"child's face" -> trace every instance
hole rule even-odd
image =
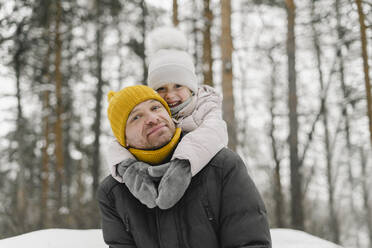
[[[157,89],[157,91],[160,95],[168,104],[170,108],[173,108],[177,106],[187,100],[191,95],[191,90],[188,88],[179,84],[169,83]]]

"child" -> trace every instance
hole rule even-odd
[[[182,128],[184,135],[174,152],[170,162],[163,165],[151,166],[140,161],[136,161],[133,155],[115,140],[109,145],[107,158],[112,176],[119,182],[124,182],[132,193],[136,197],[144,204],[151,208],[157,206],[163,209],[171,208],[181,198],[188,186],[192,176],[196,175],[223,147],[227,146],[228,141],[226,123],[222,120],[221,97],[209,86],[198,87],[195,71],[191,56],[186,51],[187,38],[177,29],[164,27],[151,32],[150,37],[153,55],[150,59],[148,77],[148,85],[159,93],[169,106],[174,120],[178,127]],[[152,181],[153,177],[162,177],[157,190]],[[145,169],[149,173],[143,173]],[[140,180],[137,175],[141,175]]]

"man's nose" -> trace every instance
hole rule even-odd
[[[146,117],[146,124],[157,124],[159,122],[159,118],[158,114],[153,112],[149,112]]]

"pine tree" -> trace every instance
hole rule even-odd
[[[223,119],[227,122],[227,126],[229,141],[228,145],[232,150],[236,150],[237,143],[236,130],[234,102],[233,87],[233,67],[232,60],[233,46],[231,34],[231,4],[230,0],[221,0],[221,36],[220,38],[221,42],[220,46],[221,50],[222,70],[221,68],[222,76],[223,104]]]
[[[213,66],[212,49],[211,34],[211,30],[213,19],[213,13],[210,7],[210,1],[208,0],[203,0],[204,6],[203,16],[204,15],[203,21],[204,19],[203,26],[203,51],[202,64],[204,83],[205,84],[213,87]]]
[[[288,97],[290,132],[288,140],[290,148],[291,188],[291,206],[292,226],[297,229],[304,230],[303,201],[302,192],[302,178],[299,160],[298,157],[298,125],[297,102],[296,68],[295,45],[295,5],[294,0],[285,0],[286,6],[288,22],[287,43],[288,69],[288,76],[289,92]]]

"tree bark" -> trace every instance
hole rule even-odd
[[[50,106],[50,91],[47,86],[43,93],[43,135],[44,143],[42,149],[42,162],[41,185],[42,186],[41,193],[40,211],[39,228],[42,229],[48,226],[49,220],[48,207],[47,207],[49,188],[49,156],[48,152],[49,144],[49,138],[50,128],[49,124]],[[43,67],[44,71],[43,79],[46,80],[43,82],[47,85],[51,83],[51,78],[49,64],[51,52],[51,43],[49,38],[51,33],[50,31],[49,18],[45,28],[45,38],[47,41],[48,46],[44,61]]]
[[[363,11],[362,1],[360,0],[355,0],[358,9],[359,21],[360,25],[361,43],[362,53],[363,65],[365,81],[366,94],[367,98],[367,114],[369,121],[369,122],[370,144],[372,149],[372,97],[370,81],[369,72],[368,58],[367,43],[366,29],[365,18]]]
[[[97,84],[95,97],[96,101],[95,110],[95,121],[93,125],[93,130],[95,139],[94,140],[93,146],[92,177],[93,175],[92,199],[96,198],[95,197],[96,191],[98,189],[99,181],[100,156],[100,150],[99,152],[100,145],[101,123],[102,96],[103,94],[102,89],[103,85],[102,72],[102,62],[103,58],[102,51],[102,41],[103,25],[101,22],[102,8],[100,0],[96,0],[96,61],[97,66],[96,71]]]
[[[72,94],[65,94],[64,109],[64,145],[64,151],[65,173],[65,189],[66,207],[71,210],[71,186],[73,178],[74,166],[70,153],[70,149],[69,148],[72,141],[71,137],[70,132],[72,126],[73,118],[73,109],[74,99]],[[67,61],[67,71],[69,72],[66,79],[64,81],[64,88],[66,92],[73,92],[70,86],[71,82],[74,84],[73,73],[74,70],[71,62],[73,61],[74,53],[72,42],[73,42],[73,23],[69,21],[68,28],[66,34],[67,38],[66,43],[66,49],[68,54]]]
[[[177,27],[179,23],[178,10],[178,4],[177,0],[173,0],[173,14],[172,18],[173,24],[176,28]]]
[[[26,197],[27,193],[25,170],[26,170],[26,163],[24,163],[24,159],[27,147],[25,147],[22,135],[25,131],[23,112],[22,104],[21,97],[22,99],[21,88],[21,78],[22,56],[24,52],[24,41],[21,40],[21,35],[23,31],[23,23],[20,23],[17,27],[16,33],[16,37],[17,49],[14,55],[13,59],[13,63],[16,79],[16,88],[17,110],[16,125],[15,138],[14,138],[18,145],[18,152],[17,161],[20,167],[20,170],[17,175],[16,200],[15,212],[17,223],[17,225],[19,228],[18,232],[22,233],[25,229],[27,213],[27,201]]]
[[[45,114],[43,119],[44,127],[43,126],[44,132],[44,142],[42,150],[42,170],[41,177],[42,185],[41,199],[40,210],[40,214],[39,227],[42,229],[48,225],[49,221],[48,222],[49,217],[47,204],[48,200],[49,186],[49,156],[48,152],[49,144],[49,131],[50,133],[49,120],[48,115],[50,107],[49,102],[49,90],[45,90],[43,98],[43,112],[48,114]]]
[[[60,27],[62,11],[61,0],[57,0],[56,3],[55,31],[55,78],[56,110],[56,120],[54,128],[55,136],[55,144],[56,166],[56,174],[55,181],[57,197],[57,201],[56,212],[62,207],[63,202],[62,189],[64,180],[64,176],[63,137],[63,121],[62,116],[63,112],[62,99],[62,76],[61,69],[62,41],[60,35]]]
[[[143,84],[147,85],[147,78],[148,70],[146,62],[146,57],[145,53],[146,45],[145,47],[146,35],[146,31],[147,33],[146,26],[146,19],[148,14],[147,11],[146,1],[145,0],[141,0],[140,2],[140,6],[142,10],[142,15],[140,23],[141,29],[142,40],[140,44],[140,57],[142,61],[143,73]]]
[[[344,122],[345,135],[346,145],[346,151],[345,155],[348,173],[348,177],[350,185],[350,207],[353,217],[353,219],[357,219],[358,215],[354,202],[355,202],[355,194],[354,190],[355,186],[354,177],[352,168],[351,157],[353,153],[352,148],[350,133],[350,118],[348,108],[349,103],[348,102],[349,94],[346,87],[344,67],[344,57],[342,51],[342,47],[345,43],[344,36],[344,31],[341,25],[340,0],[336,0],[335,3],[337,30],[338,44],[336,48],[336,54],[338,61],[338,68],[339,78],[344,99],[341,108],[343,118]],[[357,234],[356,237],[358,239],[359,236]]]
[[[281,228],[285,228],[285,222],[283,218],[285,213],[284,208],[284,199],[281,180],[280,170],[281,164],[281,160],[279,157],[278,150],[276,142],[275,134],[274,133],[276,129],[275,124],[275,120],[276,116],[274,112],[274,108],[276,104],[275,91],[277,84],[276,78],[277,76],[277,72],[276,65],[271,53],[273,49],[270,49],[268,55],[272,68],[271,78],[270,95],[270,118],[271,116],[270,125],[270,134],[272,153],[275,165],[273,180],[274,179],[273,189],[273,193],[275,204],[275,209],[276,227]]]
[[[233,78],[232,57],[233,47],[231,33],[231,0],[221,0],[221,22],[222,30],[220,40],[221,38],[221,45],[222,73],[222,79],[223,101],[223,115],[224,119],[227,123],[229,142],[228,146],[235,151],[237,143],[235,117],[234,106],[233,83]]]
[[[196,4],[196,0],[192,0],[192,6],[196,14],[192,17],[192,25],[193,29],[192,33],[193,35],[194,51],[193,55],[194,59],[196,74],[196,75],[200,75],[198,74],[201,73],[199,63],[200,60],[198,59],[200,58],[199,51],[199,41],[198,34],[199,36],[198,19],[199,21],[198,14],[199,12],[197,2]]]
[[[125,45],[123,41],[123,33],[121,29],[120,20],[120,15],[116,15],[114,18],[116,30],[117,30],[118,34],[117,52],[119,59],[118,78],[118,86],[117,90],[118,92],[121,88],[122,89],[124,81],[124,70],[123,70],[125,65],[124,60],[125,62],[125,56],[122,56],[121,52],[120,51]]]
[[[203,59],[202,64],[204,83],[205,84],[213,87],[213,64],[212,51],[211,32],[211,28],[213,20],[213,13],[210,8],[210,1],[208,0],[203,0],[204,6],[204,19],[203,40]]]
[[[339,223],[337,215],[335,208],[334,183],[334,178],[332,167],[332,153],[330,147],[330,138],[328,120],[328,111],[326,102],[326,98],[324,80],[322,68],[321,51],[318,35],[315,25],[315,1],[311,1],[311,15],[313,19],[311,23],[311,26],[313,34],[313,42],[316,54],[317,67],[320,86],[320,92],[322,111],[321,111],[323,119],[324,135],[324,140],[326,155],[326,161],[328,189],[328,198],[330,221],[330,229],[332,233],[332,241],[338,244],[340,243],[340,238]]]
[[[363,149],[364,148],[360,148],[361,164],[361,181],[362,185],[363,205],[365,213],[365,217],[367,226],[369,241],[369,247],[371,247],[372,245],[372,210],[371,206],[369,202],[370,187],[368,184],[367,162],[367,158]]]
[[[294,0],[285,0],[286,6],[288,22],[287,42],[288,70],[289,93],[288,97],[289,113],[289,119],[290,131],[288,140],[290,149],[290,167],[291,173],[290,177],[291,185],[291,207],[292,225],[294,229],[304,230],[303,198],[302,191],[302,182],[301,165],[298,158],[298,123],[297,104],[296,75],[295,50],[296,52],[295,43],[295,7]]]

